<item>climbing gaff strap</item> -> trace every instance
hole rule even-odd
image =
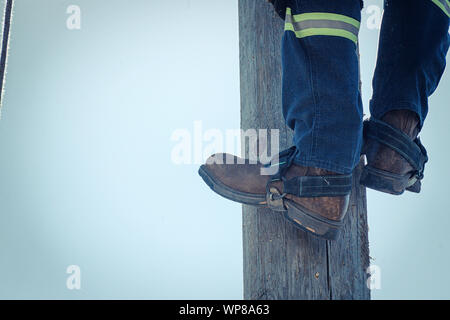
[[[299,197],[330,197],[345,196],[350,194],[352,186],[352,174],[347,175],[323,176],[305,176],[293,178],[289,180],[284,181],[284,192]]]
[[[425,165],[428,160],[427,152],[425,148],[418,137],[413,140],[407,135],[384,122],[373,118],[364,121],[364,140],[372,139],[390,148],[395,151],[408,161],[409,164],[414,168],[415,172],[414,176],[410,179],[417,180],[423,180]]]
[[[350,40],[357,44],[360,25],[360,21],[344,15],[332,13],[315,12],[293,15],[290,7],[286,9],[285,27],[285,31],[290,31],[294,32],[297,38],[304,38],[312,36],[333,36],[342,37]]]
[[[266,166],[272,167],[277,166],[278,170],[276,174],[272,175],[267,183],[266,188],[266,199],[268,207],[276,211],[285,211],[284,200],[283,200],[286,195],[286,193],[281,194],[278,189],[271,185],[273,182],[282,181],[284,180],[284,176],[287,170],[292,164],[298,152],[295,146],[289,148],[280,152],[276,158],[279,161],[276,163],[269,162]]]
[[[430,0],[435,4],[450,18],[450,1],[448,0]]]
[[[4,13],[3,19],[2,36],[1,48],[0,57],[0,111],[2,106],[3,100],[3,95],[6,71],[8,54],[8,50],[10,34],[12,17],[13,5],[13,0],[6,0],[5,8]]]
[[[293,147],[283,151],[279,154],[279,168],[278,173],[272,176],[269,180],[266,187],[266,198],[268,207],[276,211],[287,211],[284,202],[284,198],[289,194],[298,197],[332,197],[345,196],[351,193],[352,185],[352,174],[344,175],[310,176],[303,176],[286,179],[285,174],[287,170],[292,164],[295,158],[298,154],[298,151],[294,145]],[[283,193],[273,186],[273,182],[281,181],[283,185]]]

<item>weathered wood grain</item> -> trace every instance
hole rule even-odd
[[[322,240],[296,229],[285,221],[281,215],[268,209],[260,209],[249,206],[243,206],[244,299],[370,299],[370,292],[366,285],[367,276],[365,272],[369,262],[365,189],[358,185],[359,167],[355,175],[353,193],[344,231],[338,240],[333,242]],[[280,129],[280,149],[291,146],[292,132],[285,126],[281,111],[281,41],[283,30],[283,21],[277,16],[269,3],[264,0],[239,0],[240,72],[241,98],[241,129]]]

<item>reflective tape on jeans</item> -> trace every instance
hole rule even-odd
[[[448,0],[432,0],[432,2],[436,4],[449,18],[450,16],[450,1]]]
[[[319,12],[298,14],[299,15],[292,15],[291,9],[287,7],[285,25],[285,31],[293,31],[298,38],[303,38],[311,36],[336,36],[345,38],[351,40],[356,44],[358,40],[358,36],[360,25],[359,21],[350,17],[338,14],[330,13],[323,13]]]

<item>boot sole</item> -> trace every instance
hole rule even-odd
[[[299,229],[306,232],[327,240],[335,240],[338,236],[343,223],[324,218],[312,212],[292,201],[285,199],[285,205],[287,209],[283,213],[285,219]],[[234,190],[215,179],[207,171],[207,169],[203,164],[199,169],[198,173],[209,187],[217,194],[229,200],[243,204],[261,207],[267,207],[267,203],[265,195],[260,195],[242,192]]]
[[[213,191],[226,199],[244,204],[258,206],[265,206],[267,203],[265,194],[261,195],[243,192],[234,190],[221,182],[214,178],[208,173],[205,165],[203,165],[199,168],[198,172],[204,181]]]
[[[413,185],[410,185],[410,181],[409,177],[393,173],[383,170],[375,168],[367,164],[363,169],[360,180],[360,183],[366,187],[382,192],[394,195],[399,195],[403,194],[405,190],[417,193],[421,192],[420,191],[420,181],[416,181]]]

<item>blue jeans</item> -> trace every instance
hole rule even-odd
[[[282,100],[283,114],[287,124],[294,132],[294,144],[299,152],[294,162],[300,165],[320,168],[343,174],[351,173],[359,161],[363,141],[362,134],[363,107],[359,87],[359,68],[357,44],[361,17],[362,2],[358,0],[292,0],[286,14],[285,27],[282,43],[282,65],[283,69]],[[412,110],[419,116],[421,128],[428,111],[428,97],[434,92],[444,71],[450,40],[448,32],[450,9],[447,0],[387,0],[385,4],[385,9],[380,36],[377,63],[373,81],[373,95],[370,105],[371,116],[379,119],[388,111],[402,109]]]

